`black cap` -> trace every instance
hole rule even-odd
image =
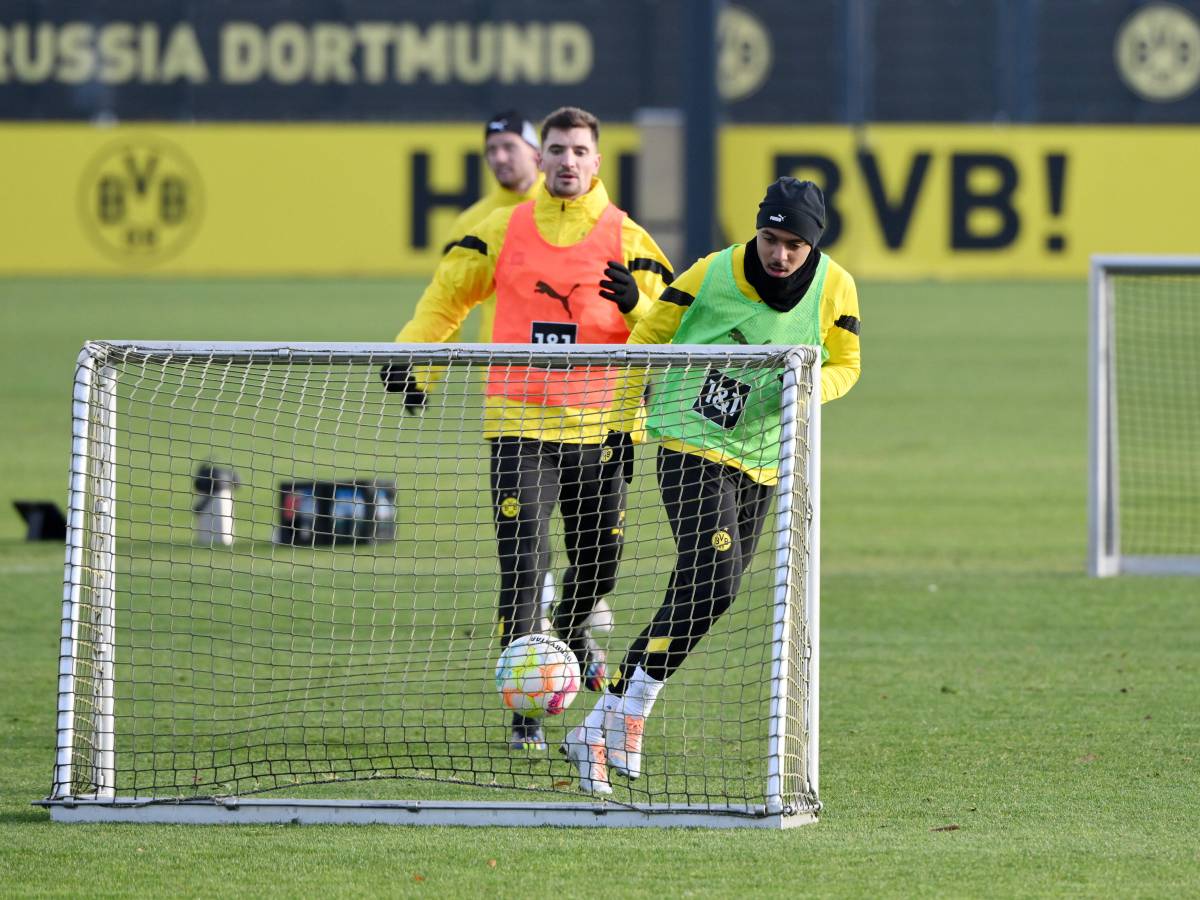
[[[801,181],[793,177],[784,176],[778,179],[768,187],[765,197],[759,206],[756,228],[776,228],[794,233],[815,248],[818,244],[825,226],[825,206],[822,192],[818,186],[810,181]]]
[[[507,132],[519,136],[534,148],[539,150],[539,143],[536,130],[531,122],[523,117],[521,113],[513,110],[498,113],[489,119],[485,127],[485,139],[494,134]]]

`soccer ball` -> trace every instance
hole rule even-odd
[[[514,640],[502,653],[496,667],[495,682],[505,707],[528,717],[561,715],[572,703],[580,687],[579,669],[576,657],[565,643],[547,635],[535,633]]]

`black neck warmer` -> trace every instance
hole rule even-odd
[[[747,279],[768,306],[779,312],[786,312],[792,309],[801,301],[811,285],[821,255],[819,248],[814,248],[805,262],[798,270],[785,278],[779,278],[769,275],[763,267],[756,248],[756,238],[752,238],[745,246],[744,272]]]

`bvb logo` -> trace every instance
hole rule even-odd
[[[732,539],[728,531],[722,529],[714,533],[712,537],[712,545],[718,552],[727,552],[732,546]]]
[[[198,228],[203,212],[202,185],[196,168],[178,148],[157,139],[134,139],[120,141],[105,148],[86,169],[80,185],[79,198],[81,218],[90,237],[105,254],[123,263],[152,266],[178,254],[188,243]]]
[[[734,5],[727,5],[721,11],[718,22],[718,85],[721,98],[726,101],[740,100],[758,91],[766,80],[772,65],[772,44],[770,36],[757,17],[745,9]]]
[[[1190,13],[1174,5],[1156,3],[1145,6],[1129,17],[1118,32],[1114,50],[1117,67],[1126,84],[1145,99],[1158,102],[1168,102],[1180,99],[1195,89],[1200,80],[1200,26]]]
[[[508,518],[513,518],[518,515],[520,508],[520,504],[516,497],[506,497],[501,501],[500,508],[502,515]]]

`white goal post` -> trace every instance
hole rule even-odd
[[[1089,285],[1089,528],[1088,569],[1091,576],[1127,574],[1160,575],[1200,575],[1200,256],[1126,256],[1092,256]]]
[[[58,682],[57,747],[48,806],[53,820],[209,823],[392,823],[494,825],[683,825],[780,828],[816,821],[818,800],[818,718],[820,354],[812,347],[441,345],[95,341],[81,351],[74,382],[69,514]],[[511,385],[542,385],[567,373],[607,383],[637,372],[647,385],[638,402],[668,385],[709,383],[716,373],[748,388],[740,402],[772,409],[769,455],[777,471],[760,540],[733,602],[673,675],[646,726],[643,775],[634,782],[613,778],[614,794],[601,800],[576,792],[576,769],[554,751],[568,727],[577,726],[598,696],[582,690],[567,713],[544,720],[550,753],[513,752],[508,745],[510,723],[491,678],[497,657],[498,529],[510,508],[497,500],[491,473],[493,443],[484,437],[499,408],[512,429]],[[623,542],[606,639],[610,673],[662,603],[676,563],[676,545],[656,476],[656,461],[675,446],[648,429],[639,445],[620,530]],[[433,382],[423,409],[405,410],[406,395],[384,390],[382,368],[421,373]],[[547,556],[560,598],[576,565],[557,511]],[[546,404],[532,412],[547,441],[571,413]]]

